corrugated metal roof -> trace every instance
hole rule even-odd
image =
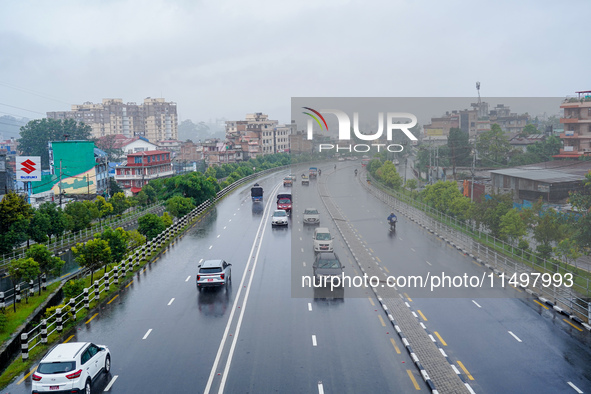
[[[489,171],[493,174],[497,174],[510,176],[525,179],[550,183],[573,182],[585,179],[585,175],[576,174],[572,174],[560,171],[548,169],[538,169],[530,167],[526,169],[522,168],[514,168]]]

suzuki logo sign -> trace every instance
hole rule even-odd
[[[16,176],[17,180],[22,181],[41,181],[41,158],[38,156],[30,157],[32,156],[16,156]]]

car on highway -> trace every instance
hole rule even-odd
[[[293,183],[292,177],[288,176],[284,178],[283,182],[283,186],[286,187],[291,187]]]
[[[328,228],[324,227],[319,227],[314,230],[313,239],[313,248],[315,253],[324,252],[333,252],[333,241],[334,237],[331,234]]]
[[[302,178],[301,180],[301,184],[304,186],[308,186],[309,184],[309,179],[307,175],[304,174],[300,177]]]
[[[90,394],[92,383],[100,376],[100,372],[110,373],[111,357],[109,349],[103,345],[99,345],[89,342],[70,342],[56,345],[42,358],[32,377],[32,393],[79,393]]]
[[[272,216],[272,218],[271,223],[273,227],[276,226],[288,226],[288,216],[286,211],[284,210],[275,210]]]
[[[306,208],[304,211],[303,216],[303,220],[304,224],[319,224],[320,222],[320,216],[318,210],[315,208]]]
[[[341,263],[336,253],[334,252],[322,252],[317,254],[313,266],[313,272],[315,276],[319,283],[324,281],[325,277],[329,283],[332,276],[341,276],[344,271],[344,267]]]
[[[221,259],[215,260],[207,260],[198,266],[199,270],[196,279],[197,288],[201,291],[202,288],[209,287],[215,287],[228,286],[231,281],[231,264]]]

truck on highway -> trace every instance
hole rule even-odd
[[[289,213],[291,213],[292,207],[292,195],[289,193],[279,193],[281,194],[277,194],[277,210],[284,210],[288,212]]]
[[[251,197],[253,202],[262,202],[263,200],[263,188],[257,183],[255,183],[251,189]]]
[[[317,177],[318,169],[315,167],[310,167],[309,170],[309,177],[310,179],[315,178]]]

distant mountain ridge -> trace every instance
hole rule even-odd
[[[20,128],[28,123],[30,119],[26,118],[18,118],[8,115],[0,116],[0,140],[4,140],[12,138],[16,139],[20,138]]]

